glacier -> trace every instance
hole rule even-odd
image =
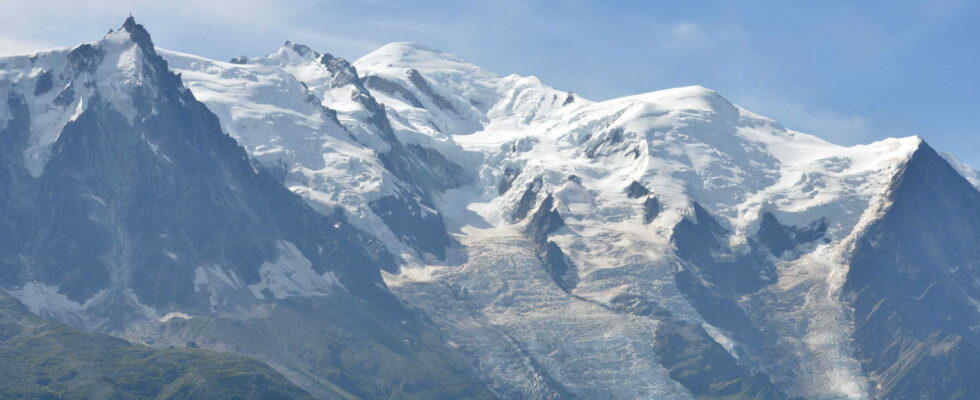
[[[780,127],[778,123],[738,107],[704,87],[678,88],[598,102],[547,86],[534,77],[498,76],[448,54],[413,43],[392,43],[352,63],[365,86],[385,107],[399,140],[431,147],[462,166],[473,182],[437,195],[437,210],[446,218],[447,228],[459,242],[446,261],[404,256],[399,273],[386,273],[386,281],[401,299],[425,311],[472,357],[500,392],[541,399],[564,391],[613,398],[661,398],[680,391],[649,347],[657,318],[645,317],[649,326],[632,331],[592,332],[586,328],[638,323],[637,316],[614,310],[613,301],[628,295],[654,300],[678,317],[701,326],[735,358],[752,370],[769,372],[776,383],[806,397],[866,398],[867,384],[849,346],[847,306],[839,300],[849,251],[864,226],[881,214],[890,181],[922,141],[914,136],[847,148]],[[786,352],[779,367],[763,368],[772,363],[734,339],[734,334],[705,320],[673,280],[679,260],[671,255],[673,226],[691,215],[695,200],[732,231],[718,256],[732,258],[747,253],[765,212],[786,226],[803,227],[822,220],[827,234],[819,242],[797,245],[790,254],[768,260],[777,271],[775,284],[740,300],[741,307],[754,310],[756,321],[784,339],[774,351]],[[528,201],[533,205],[552,194],[565,226],[550,238],[575,267],[578,283],[566,291],[545,273],[515,211]],[[325,88],[332,78],[309,67],[288,66],[281,71],[307,83],[322,105],[338,112],[340,122],[351,132],[364,128],[347,98]],[[219,80],[199,67],[182,73],[205,103],[221,110],[221,100],[210,100]],[[650,189],[660,208],[657,217],[645,224],[641,219],[643,204],[624,192],[629,181]],[[266,58],[250,58],[243,67],[266,67],[271,59],[303,59],[292,42]],[[377,233],[391,249],[402,245],[376,222],[361,225]],[[588,366],[597,364],[605,371],[631,371],[637,375],[596,377]],[[269,103],[273,97],[254,92],[232,104]],[[614,337],[632,350],[613,351],[595,337]],[[323,192],[320,185],[289,185],[299,193]],[[363,186],[325,186],[346,193],[364,194]],[[509,171],[519,171],[502,194],[499,189]],[[293,157],[293,168],[316,168]],[[521,289],[511,287],[515,279],[526,281],[536,276]],[[343,157],[342,151],[324,151],[325,157]],[[459,292],[467,294],[447,312]],[[231,135],[238,131],[237,122],[229,122]],[[328,200],[306,196],[314,205]]]

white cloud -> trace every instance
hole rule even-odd
[[[327,43],[334,46],[343,46],[347,48],[359,50],[366,53],[380,47],[385,43],[381,43],[369,40],[361,40],[351,36],[347,36],[335,35],[326,33],[307,30],[292,30],[290,39],[302,43],[309,41],[313,41],[317,43]],[[332,51],[329,49],[317,49],[323,51]]]
[[[980,171],[960,159],[953,154],[948,152],[941,152],[941,154],[951,165],[976,187],[980,188]]]
[[[84,41],[97,39],[110,28],[117,28],[130,13],[154,34],[160,33],[160,38],[154,36],[156,44],[184,51],[190,50],[179,45],[188,41],[214,38],[240,47],[243,41],[254,42],[275,37],[277,43],[300,36],[308,36],[292,21],[316,0],[293,0],[287,7],[274,0],[172,0],[168,1],[148,0],[48,0],[44,1],[0,0],[0,38],[33,38],[56,43],[62,46],[73,46]],[[44,44],[10,39],[9,49],[1,48],[4,52],[49,47]],[[190,42],[189,47],[199,49],[209,47],[221,49],[221,45],[213,45]]]
[[[666,30],[670,40],[670,44],[676,46],[684,46],[701,45],[706,44],[709,40],[709,36],[701,26],[697,24],[689,22],[681,22],[669,26]]]
[[[703,52],[719,45],[725,44],[742,38],[741,32],[734,31],[732,26],[708,26],[688,21],[680,21],[668,23],[654,23],[653,28],[663,48],[673,51],[690,51]]]
[[[122,2],[114,0],[51,0],[40,2],[30,2],[19,0],[0,0],[0,6],[5,14],[18,17],[3,22],[8,25],[6,29],[28,29],[32,27],[44,27],[37,22],[70,22],[89,17],[117,16],[122,19],[131,12],[138,16],[144,13],[148,15],[177,16],[198,20],[211,19],[228,22],[254,22],[264,20],[277,20],[291,7],[284,7],[272,0],[212,0],[206,1],[184,0],[159,1],[151,0],[137,0]]]
[[[829,141],[843,145],[851,145],[865,143],[875,140],[881,136],[876,130],[871,120],[863,116],[844,113],[831,109],[811,106],[799,100],[785,97],[777,94],[768,93],[760,95],[753,95],[737,98],[735,102],[758,114],[767,116],[776,120],[786,128],[814,135]]]
[[[56,47],[47,43],[29,40],[24,40],[7,36],[0,36],[0,56],[19,55],[31,53],[35,51],[53,47]]]

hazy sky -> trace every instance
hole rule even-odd
[[[716,1],[475,1],[235,0],[105,1],[0,0],[0,54],[16,54],[47,47],[68,46],[100,38],[110,28],[116,28],[131,11],[150,32],[157,46],[223,60],[239,54],[259,55],[271,52],[288,39],[352,60],[389,41],[415,41],[458,55],[495,73],[535,75],[553,86],[596,100],[697,83],[716,90],[735,103],[776,119],[789,128],[809,132],[841,144],[862,143],[890,136],[920,135],[941,151],[950,151],[977,167],[980,161],[980,2],[949,0],[923,1]]]

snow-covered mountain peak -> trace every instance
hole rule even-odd
[[[287,40],[282,47],[281,50],[289,49],[303,57],[309,57],[318,58],[319,54],[311,49],[311,48],[303,44],[297,43]]]
[[[468,62],[460,57],[422,45],[408,42],[398,42],[388,44],[358,59],[354,64],[364,76],[377,75],[406,76],[414,84],[421,84],[420,77],[430,86],[435,86],[450,93],[442,93],[436,88],[436,94],[451,94],[465,98],[472,103],[488,103],[490,99],[482,98],[490,94],[500,82],[500,76]],[[448,108],[451,104],[442,104],[442,108]]]
[[[0,97],[21,99],[31,115],[31,134],[24,152],[25,166],[35,178],[42,174],[47,161],[50,145],[56,141],[63,127],[94,104],[106,106],[121,114],[131,125],[140,111],[132,99],[136,90],[146,99],[157,95],[156,85],[180,84],[169,73],[165,62],[156,54],[149,33],[130,16],[118,30],[111,31],[100,40],[81,44],[72,48],[56,49],[27,55],[0,58]],[[8,101],[0,105],[0,129],[11,118]],[[153,110],[143,110],[149,114]]]
[[[322,95],[331,90],[353,85],[355,90],[363,91],[356,69],[346,60],[334,56],[328,53],[320,53],[305,45],[289,41],[286,41],[284,45],[268,56],[252,58],[248,57],[237,57],[232,61],[239,64],[250,63],[280,67],[303,81],[318,95]]]
[[[371,52],[357,60],[355,64],[368,68],[397,68],[416,69],[425,73],[430,73],[435,71],[484,72],[478,67],[469,63],[460,57],[420,44],[409,42],[394,42],[385,45]]]
[[[108,76],[114,73],[113,69],[117,69],[122,74],[125,81],[120,83],[124,85],[132,84],[141,85],[149,83],[145,78],[147,74],[154,74],[166,71],[166,64],[154,65],[160,62],[150,35],[141,24],[136,23],[134,17],[130,16],[119,29],[109,32],[101,41],[76,46],[69,54],[69,60],[73,58],[72,53],[77,53],[77,61],[72,62],[80,64],[94,62],[94,57],[100,57],[106,61],[100,71],[104,79],[113,80]],[[88,45],[97,49],[97,53],[90,52]]]
[[[81,63],[94,61],[93,57],[101,57],[104,61],[98,70],[93,72],[98,75],[98,81],[107,81],[103,83],[114,85],[114,91],[119,91],[124,87],[132,85],[141,86],[150,83],[147,78],[148,74],[156,74],[155,69],[166,71],[166,64],[154,66],[158,59],[155,49],[149,34],[141,25],[136,23],[133,17],[129,17],[120,29],[109,33],[100,41],[93,45],[98,51],[97,55],[89,51],[86,44],[78,46],[69,53],[69,60],[73,58],[72,53],[77,53],[79,60],[74,63]],[[89,60],[81,61],[85,58]]]
[[[701,86],[689,86],[552,109],[528,124],[514,125],[502,109],[497,109],[501,116],[474,134],[453,136],[466,149],[484,153],[487,158],[480,176],[486,179],[486,193],[496,197],[496,184],[506,179],[508,187],[516,188],[491,201],[489,221],[515,221],[506,215],[522,206],[525,189],[535,185],[536,197],[568,191],[568,176],[575,176],[575,186],[586,189],[587,197],[558,195],[557,206],[569,220],[580,219],[594,226],[623,221],[625,211],[640,219],[642,213],[623,192],[632,181],[657,198],[661,217],[650,220],[659,230],[660,241],[669,238],[671,228],[683,217],[695,217],[691,204],[698,203],[733,230],[732,243],[744,243],[757,229],[762,213],[775,213],[785,223],[800,227],[824,219],[830,223],[838,240],[848,235],[861,219],[848,210],[859,204],[868,205],[883,198],[891,178],[921,143],[919,138],[889,139],[863,146],[843,147],[803,133],[787,130],[774,121],[736,106],[714,91]],[[592,204],[588,213],[582,213],[584,204]]]
[[[494,107],[482,129],[450,136],[466,150],[483,155],[476,184],[452,194],[469,202],[448,201],[443,210],[468,243],[494,242],[501,231],[524,232],[536,245],[537,256],[554,284],[581,299],[615,306],[617,299],[647,298],[676,314],[699,321],[719,343],[727,343],[738,328],[710,315],[716,311],[698,304],[700,294],[686,293],[695,303],[674,302],[688,287],[676,270],[724,274],[748,264],[760,268],[737,273],[752,277],[758,287],[773,285],[765,295],[803,310],[799,315],[773,313],[781,323],[795,324],[801,316],[829,321],[820,327],[800,323],[800,337],[827,337],[826,349],[813,356],[808,344],[786,346],[786,351],[801,354],[809,368],[799,377],[774,376],[799,386],[798,392],[814,398],[835,398],[859,392],[859,370],[844,340],[837,338],[849,329],[846,320],[833,314],[846,309],[837,300],[849,253],[864,230],[890,208],[889,188],[922,143],[919,137],[888,139],[865,145],[845,147],[805,134],[788,130],[772,120],[737,107],[716,92],[698,85],[633,95],[594,103],[584,101],[552,108],[538,107],[536,117],[516,123],[519,108]],[[441,279],[468,282],[494,281],[474,264],[471,274],[446,271]],[[489,315],[510,312],[507,307],[496,308],[494,293],[487,291]],[[545,330],[535,321],[528,321],[527,330]],[[821,294],[801,300],[798,291]],[[773,231],[790,232],[773,241]],[[550,305],[538,304],[528,309],[549,309]],[[731,283],[712,282],[720,288]]]
[[[269,168],[282,168],[289,185],[298,187],[309,184],[308,180],[315,179],[323,186],[337,191],[328,197],[325,193],[320,200],[328,205],[356,207],[378,196],[383,187],[390,187],[392,178],[382,170],[372,148],[364,148],[364,141],[356,142],[338,119],[353,121],[357,118],[346,113],[351,110],[359,116],[357,105],[348,95],[340,105],[344,112],[339,114],[323,104],[337,105],[330,100],[331,93],[347,90],[359,90],[353,87],[330,89],[329,81],[333,76],[320,61],[325,57],[303,45],[288,42],[270,56],[248,59],[246,63],[227,63],[167,50],[159,50],[170,62],[173,69],[181,73],[187,85],[219,118],[230,135],[236,138],[257,159]],[[361,133],[358,137],[369,139],[370,135]]]
[[[393,111],[395,125],[402,131],[419,132],[443,140],[449,135],[474,133],[482,130],[491,123],[527,124],[548,114],[553,110],[573,104],[577,106],[588,102],[568,92],[557,90],[544,84],[536,77],[525,77],[514,75],[503,77],[472,64],[457,56],[417,44],[400,42],[386,45],[357,60],[354,64],[364,78],[365,84],[380,101]]]
[[[263,57],[255,58],[241,58],[239,63],[258,63],[267,64],[273,61],[283,65],[293,65],[307,63],[316,62],[320,55],[305,45],[294,43],[290,41],[286,41],[283,46],[280,47],[275,51]]]
[[[146,51],[151,52],[155,51],[150,35],[143,25],[136,23],[134,16],[129,16],[124,22],[124,23],[118,32],[122,31],[128,33],[130,40],[138,45]]]
[[[611,104],[622,103],[642,103],[664,111],[687,111],[711,113],[719,116],[729,123],[737,123],[740,113],[738,108],[714,90],[698,85],[673,88],[617,98],[609,101]]]
[[[806,134],[788,130],[772,120],[736,106],[715,91],[702,86],[679,87],[595,102],[547,86],[536,77],[498,76],[455,56],[412,43],[391,43],[354,62],[365,78],[365,85],[387,107],[394,126],[404,132],[417,132],[451,139],[470,152],[484,155],[478,174],[487,205],[483,217],[494,226],[519,222],[526,213],[516,211],[527,204],[527,188],[533,187],[537,200],[555,192],[557,207],[567,219],[598,224],[620,223],[634,201],[622,196],[627,184],[634,181],[654,194],[663,211],[651,224],[658,226],[660,241],[669,238],[671,227],[684,217],[694,218],[692,204],[697,202],[733,230],[733,243],[743,243],[754,234],[763,212],[776,213],[787,223],[804,226],[826,217],[842,236],[858,224],[859,216],[837,217],[856,204],[870,204],[883,195],[891,177],[919,144],[918,139],[893,139],[864,146],[842,147]],[[582,214],[584,204],[591,204],[589,213]]]
[[[5,217],[2,238],[24,237],[17,246],[48,234],[54,225],[66,227],[68,234],[48,241],[66,240],[52,246],[68,250],[39,255],[22,252],[24,272],[4,282],[4,289],[22,289],[33,280],[48,287],[21,293],[21,298],[43,297],[34,307],[80,315],[91,311],[87,304],[120,304],[111,308],[139,319],[156,319],[156,310],[176,304],[202,306],[199,310],[215,310],[217,300],[193,296],[205,281],[211,290],[225,282],[259,301],[309,289],[321,294],[331,292],[344,275],[333,276],[316,265],[316,257],[327,252],[327,235],[350,227],[342,213],[320,216],[275,180],[273,173],[263,173],[242,148],[224,132],[238,136],[259,161],[299,160],[306,168],[291,175],[300,181],[313,169],[335,172],[340,182],[327,181],[353,193],[370,193],[382,184],[376,154],[361,143],[354,143],[332,112],[313,99],[304,84],[282,70],[262,65],[240,65],[162,51],[188,70],[192,83],[206,87],[201,97],[212,96],[211,110],[197,99],[154,48],[148,32],[130,17],[119,30],[111,31],[100,40],[61,50],[0,60],[0,95],[9,100],[2,116],[9,126],[0,128],[0,169],[4,170],[0,205],[25,214],[24,225],[10,225]],[[163,243],[187,230],[197,232],[247,225],[265,217],[267,222],[255,225],[253,239],[267,234],[264,244],[252,240],[252,249],[268,253],[241,260],[218,262],[204,251],[187,248],[205,242],[197,240]],[[142,280],[156,275],[142,272],[168,263],[167,278],[183,282],[166,288],[181,291],[182,296],[157,295],[158,287],[140,286]],[[309,222],[322,236],[312,248],[301,245],[313,230],[285,240],[279,234]],[[204,207],[208,220],[195,228],[179,220],[194,214],[193,207]],[[197,195],[233,200],[236,204],[217,210],[213,201],[182,201]],[[238,116],[243,126],[262,117],[259,130],[233,125],[234,118],[219,120],[213,112]],[[52,265],[66,275],[35,274],[36,265]],[[336,199],[320,211],[327,215],[347,199]],[[93,238],[83,244],[73,242],[76,233]],[[95,326],[102,326],[101,316],[84,315]],[[141,250],[136,237],[154,237]],[[337,265],[335,260],[323,259],[320,266]],[[172,193],[182,197],[180,201],[164,199]],[[247,277],[239,268],[254,267]],[[71,301],[58,303],[58,292]],[[337,245],[341,252],[357,246]],[[0,263],[9,265],[9,252]],[[160,217],[167,212],[178,213],[173,217]],[[79,276],[81,283],[65,283]],[[276,129],[260,129],[276,123]],[[245,254],[237,250],[221,254]],[[360,270],[370,262],[358,262]],[[250,216],[231,216],[244,211]],[[324,153],[340,155],[326,159]],[[182,189],[165,189],[174,184]]]

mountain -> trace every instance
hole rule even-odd
[[[398,43],[385,46],[353,63],[361,73],[382,84],[371,89],[396,116],[417,132],[441,139],[444,131],[467,152],[479,154],[483,161],[469,166],[478,179],[472,185],[449,191],[440,207],[467,252],[461,267],[418,266],[419,273],[388,279],[397,295],[424,310],[477,360],[495,360],[484,369],[497,391],[518,398],[580,397],[629,398],[885,398],[976,396],[968,378],[973,347],[950,338],[958,333],[918,326],[941,339],[910,335],[903,346],[927,342],[915,351],[866,345],[903,332],[887,324],[870,327],[857,315],[870,300],[854,295],[872,236],[901,207],[942,209],[940,221],[959,218],[973,222],[970,185],[948,183],[961,178],[943,161],[943,180],[908,176],[917,159],[933,152],[920,138],[893,139],[847,148],[783,128],[777,123],[736,106],[704,87],[677,88],[595,103],[548,87],[532,77],[496,77],[454,56],[413,44]],[[971,254],[977,251],[973,229],[956,229],[962,244],[933,250],[916,268],[959,272],[961,282],[973,282],[970,258],[950,260],[941,254]],[[910,206],[895,196],[898,180],[919,181],[919,196],[958,191],[958,201]],[[945,291],[941,302],[959,304],[960,336],[971,326],[977,294],[959,287]],[[941,342],[959,346],[943,359],[900,357],[938,351]],[[908,368],[930,369],[936,378],[914,378]],[[927,237],[944,237],[946,230],[905,230]],[[887,288],[898,282],[873,273],[871,281]],[[875,299],[897,299],[898,293],[882,290]],[[879,389],[879,381],[902,389]]]
[[[354,217],[351,222],[382,237],[393,254],[443,258],[451,243],[441,215],[434,208],[433,193],[462,184],[463,177],[459,166],[429,147],[416,143],[405,144],[396,137],[383,107],[368,93],[356,71],[347,62],[294,43],[287,44],[267,57],[235,59],[235,63],[225,63],[173,52],[164,52],[174,69],[182,74],[190,89],[225,121],[226,130],[249,150],[255,159],[268,168],[280,171],[283,182],[321,211],[341,208]]]
[[[891,207],[866,232],[854,250],[844,289],[844,297],[854,306],[855,350],[872,379],[874,394],[881,398],[973,398],[980,395],[980,383],[974,378],[980,363],[980,312],[980,282],[977,267],[980,256],[980,193],[938,154],[928,146],[921,146],[895,178],[889,192]]]
[[[31,399],[82,399],[105,398],[146,399],[309,399],[313,398],[267,366],[255,360],[231,354],[190,348],[174,348],[159,350],[131,344],[123,340],[106,336],[89,334],[44,320],[32,314],[15,299],[0,292],[0,365],[0,392],[4,398]]]
[[[385,287],[380,271],[397,269],[394,259],[381,243],[350,224],[342,208],[318,213],[255,161],[223,131],[218,118],[184,86],[155,49],[147,31],[130,17],[121,28],[97,42],[25,56],[0,59],[4,79],[0,86],[5,103],[0,153],[0,237],[0,285],[36,313],[94,332],[109,333],[156,346],[181,345],[196,340],[203,346],[261,357],[319,398],[377,397],[381,393],[400,392],[403,398],[429,398],[435,394],[480,397],[489,394],[450,348],[442,343],[437,330],[399,302]],[[291,342],[282,344],[274,329],[307,322],[292,332],[311,344],[322,343],[314,353]],[[437,378],[445,385],[437,387],[430,382]]]
[[[480,154],[483,161],[473,168],[480,181],[447,194],[443,210],[469,250],[462,268],[430,268],[420,281],[408,274],[388,282],[402,298],[428,312],[458,342],[481,359],[504,360],[509,373],[497,375],[499,391],[510,390],[514,397],[545,398],[564,391],[587,397],[626,398],[771,398],[864,395],[863,371],[848,347],[847,305],[839,300],[840,282],[828,281],[837,269],[845,269],[849,245],[885,198],[890,180],[922,142],[916,138],[896,139],[847,149],[786,128],[736,106],[705,87],[678,88],[595,103],[551,88],[530,77],[496,78],[460,64],[459,58],[411,44],[392,44],[354,63],[363,74],[395,82],[419,99],[430,95],[410,81],[414,70],[426,79],[428,90],[456,106],[483,104],[480,129],[451,137],[467,151]],[[420,126],[447,113],[434,105],[420,110],[398,94],[383,98],[392,110],[402,110]],[[547,382],[547,391],[520,385],[539,380]],[[437,137],[441,126],[417,130]],[[447,307],[447,297],[458,297],[455,308]],[[466,204],[452,204],[449,196],[466,199]],[[818,327],[808,323],[814,318],[828,321]],[[447,211],[462,206],[471,212]]]
[[[978,361],[980,298],[974,266],[980,256],[980,199],[973,170],[950,155],[939,155],[918,136],[845,147],[799,132],[733,104],[713,90],[695,85],[594,102],[530,76],[500,76],[447,53],[414,43],[391,43],[352,62],[289,41],[267,56],[242,56],[226,62],[154,48],[143,28],[129,20],[121,31],[80,47],[0,60],[0,94],[5,95],[0,172],[0,234],[18,240],[0,242],[1,286],[39,315],[158,347],[195,346],[255,356],[317,398],[688,399],[879,399],[980,397],[973,377]]]
[[[4,258],[6,284],[37,293],[53,291],[64,295],[64,303],[42,305],[53,314],[75,313],[102,304],[123,314],[111,314],[85,322],[94,328],[141,317],[156,318],[171,311],[211,312],[223,305],[225,288],[247,292],[257,301],[295,291],[326,294],[342,290],[364,298],[389,296],[377,287],[381,281],[378,269],[393,262],[382,253],[376,254],[366,247],[371,243],[346,224],[344,215],[320,216],[268,175],[259,172],[233,140],[222,133],[217,119],[183,87],[154,49],[147,32],[131,20],[98,43],[84,44],[73,49],[5,60],[22,74],[7,95],[10,116],[3,137],[6,141],[4,162],[6,195],[3,201],[11,241]],[[58,120],[54,135],[39,124]],[[54,82],[48,91],[38,90],[46,76]],[[293,273],[307,280],[294,280]]]

